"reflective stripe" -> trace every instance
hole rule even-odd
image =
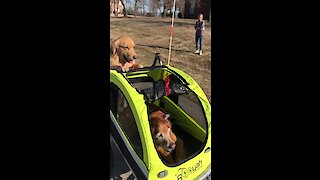
[[[147,169],[144,164],[143,165],[140,161],[140,158],[137,157],[130,147],[130,145],[129,145],[127,140],[122,133],[119,133],[120,136],[125,145],[131,156],[134,160],[135,162],[138,166],[140,170],[141,170],[145,177],[148,177],[148,173]],[[110,118],[113,124],[116,128],[118,132],[121,132],[120,126],[119,128],[118,126],[111,110],[110,111]],[[119,150],[122,152],[118,146],[118,145],[119,144],[115,143]],[[127,163],[128,164],[130,165],[127,160],[128,159],[124,158]]]

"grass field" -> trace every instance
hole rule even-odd
[[[137,61],[145,65],[143,66],[150,66],[153,62],[155,53],[160,52],[162,61],[167,64],[169,44],[169,31],[171,24],[171,18],[151,17],[131,17],[127,18],[121,17],[110,17],[110,42],[120,36],[125,34],[130,36],[136,44],[135,49],[137,56]],[[171,55],[170,65],[182,70],[195,79],[202,88],[211,103],[211,26],[206,23],[204,34],[203,51],[203,55],[193,54],[195,50],[195,31],[194,29],[195,19],[180,19],[176,18],[174,24],[174,34],[172,43],[173,47]]]

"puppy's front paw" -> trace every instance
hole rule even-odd
[[[164,157],[166,157],[170,155],[170,152],[165,151],[161,146],[158,146],[157,149],[160,154]]]
[[[132,66],[132,64],[127,62],[123,65],[122,70],[123,68],[123,72],[125,72],[129,71],[129,70]]]
[[[122,68],[122,72],[128,72],[129,70],[129,68],[123,67]]]
[[[132,65],[132,69],[137,69],[145,67],[141,64],[137,63]]]

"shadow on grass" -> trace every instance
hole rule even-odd
[[[155,48],[159,48],[169,50],[169,47],[165,47],[157,45],[150,45],[136,44],[136,46],[147,47]],[[174,46],[172,46],[171,50],[174,51],[178,52],[182,52],[193,53],[192,51],[177,49],[174,49]]]
[[[125,16],[124,15],[118,16],[112,15],[114,16],[110,16],[110,18],[133,18],[133,17],[129,15]]]
[[[166,26],[170,27],[171,25],[171,19],[155,19],[151,17],[149,18],[151,19],[145,18],[141,19],[133,17],[128,16],[127,18],[133,18],[132,21],[133,19],[132,23],[136,23],[149,24],[149,25],[152,24],[159,27]],[[174,22],[174,26],[177,27],[184,26],[182,27],[189,26],[193,27],[195,24],[196,20],[193,21],[195,22],[191,22],[179,21],[178,20]],[[126,17],[120,16],[114,16],[109,18],[119,18],[126,19]]]
[[[166,21],[166,19],[155,21],[156,20],[147,21],[144,19],[139,19],[134,21],[137,22],[151,24],[155,24],[155,25],[160,27],[164,25],[166,25],[170,27],[171,25],[171,19],[170,21]],[[175,21],[174,24],[175,27],[180,26],[191,26],[193,27],[196,21],[192,22]]]

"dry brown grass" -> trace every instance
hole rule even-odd
[[[155,53],[160,52],[162,61],[167,65],[169,41],[169,31],[171,24],[171,18],[151,17],[134,17],[130,18],[118,17],[110,17],[110,42],[120,36],[125,34],[130,36],[136,44],[135,50],[138,57],[137,61],[147,66],[151,65],[153,62]],[[175,19],[174,27],[173,48],[171,55],[170,65],[171,65],[184,71],[197,81],[197,82],[202,88],[211,103],[211,28],[207,23],[204,34],[205,34],[203,46],[203,55],[192,54],[195,50],[194,24],[196,20],[192,19]]]

